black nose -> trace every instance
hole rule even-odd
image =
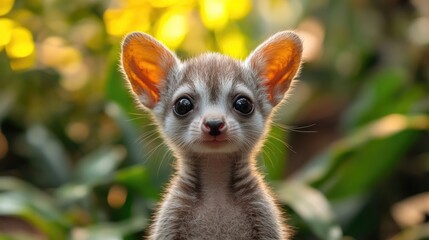
[[[221,131],[219,130],[223,127],[224,123],[224,122],[220,120],[210,120],[205,123],[205,124],[210,130],[209,134],[212,136],[216,136],[220,135]]]

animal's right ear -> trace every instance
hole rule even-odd
[[[176,56],[161,43],[152,37],[144,33],[138,32],[134,32],[125,37],[122,44],[121,61],[122,68],[130,84],[133,91],[142,104],[151,110],[159,100],[160,96],[160,91],[165,79],[173,68],[175,68],[179,61]]]

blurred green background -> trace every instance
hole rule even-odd
[[[295,239],[429,239],[429,1],[425,0],[312,0],[158,0],[79,0],[71,1],[49,0],[0,0],[0,239],[67,239],[82,240],[141,239],[149,222],[154,207],[171,172],[172,155],[159,137],[147,113],[135,107],[118,71],[120,42],[124,34],[135,30],[150,33],[176,52],[183,59],[208,51],[217,51],[242,59],[268,36],[280,30],[293,29],[303,38],[305,63],[297,85],[287,103],[279,110],[260,158],[260,165],[289,215],[289,221],[296,231]]]

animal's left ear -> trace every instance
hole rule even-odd
[[[284,31],[274,35],[257,47],[254,51],[246,60],[246,62],[254,72],[258,78],[264,82],[270,102],[274,106],[281,102],[290,86],[292,81],[299,71],[301,63],[302,48],[302,42],[298,36],[294,33],[289,31]]]

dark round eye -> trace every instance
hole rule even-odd
[[[183,116],[190,112],[194,107],[190,99],[186,97],[181,97],[183,98],[178,99],[174,105],[174,113],[179,116]]]
[[[233,105],[234,109],[236,110],[242,114],[250,114],[253,110],[253,104],[248,98],[244,97],[240,97],[236,99]]]

